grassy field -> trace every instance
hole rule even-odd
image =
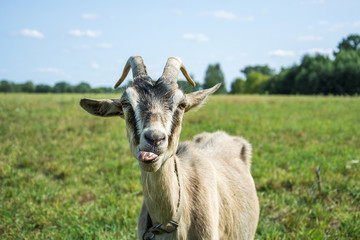
[[[137,218],[142,200],[139,165],[130,153],[125,133],[125,125],[121,118],[96,118],[81,110],[78,104],[80,97],[112,98],[117,96],[84,94],[52,95],[0,94],[0,239],[135,239]],[[360,239],[360,98],[336,97],[230,96],[214,96],[199,112],[190,112],[185,116],[181,140],[187,140],[199,132],[222,130],[234,135],[241,135],[252,143],[254,152],[252,170],[261,206],[261,214],[256,239]],[[320,191],[316,182],[316,166],[320,166]]]

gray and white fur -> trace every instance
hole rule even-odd
[[[259,205],[254,182],[250,171],[252,146],[243,138],[230,136],[224,132],[204,133],[198,135],[191,141],[179,143],[182,121],[184,113],[203,104],[209,95],[213,93],[219,88],[220,84],[208,89],[187,94],[180,90],[176,82],[180,69],[190,84],[195,85],[189,76],[180,58],[176,57],[169,58],[162,75],[157,81],[152,80],[148,75],[143,59],[139,56],[132,56],[127,62],[122,75],[115,87],[119,86],[131,68],[133,73],[133,85],[127,88],[120,99],[107,99],[103,100],[81,99],[80,104],[85,110],[94,115],[106,117],[111,116],[119,116],[126,121],[127,136],[132,154],[137,159],[141,151],[151,152],[157,155],[156,161],[146,162],[138,160],[141,171],[141,177],[144,199],[138,222],[138,236],[140,240],[149,227],[158,224],[167,224],[180,211],[177,230],[167,233],[160,232],[153,239],[254,239],[259,216]]]

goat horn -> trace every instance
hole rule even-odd
[[[165,78],[176,82],[178,79],[178,75],[180,70],[188,81],[192,86],[195,86],[195,82],[192,80],[187,71],[181,59],[177,57],[172,57],[168,58],[168,59],[162,75],[161,78]]]
[[[148,76],[145,64],[143,58],[140,56],[131,56],[127,61],[125,67],[124,67],[122,75],[115,85],[114,87],[115,89],[124,81],[130,70],[130,68],[132,69],[133,77],[134,78],[138,77],[139,76]]]

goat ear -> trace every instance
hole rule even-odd
[[[206,100],[210,94],[213,94],[221,85],[221,83],[217,83],[214,87],[208,89],[195,92],[188,94],[186,94],[186,101],[187,103],[185,109],[186,112],[194,108],[200,108],[206,101]]]
[[[106,117],[119,116],[123,118],[124,116],[122,107],[119,99],[102,99],[98,100],[85,98],[80,99],[80,106],[89,113],[96,116]]]

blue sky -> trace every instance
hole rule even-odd
[[[144,59],[151,77],[156,80],[161,74],[168,57],[179,56],[196,81],[202,82],[208,64],[220,63],[228,89],[235,77],[243,77],[239,70],[248,65],[267,64],[276,70],[299,62],[304,54],[318,52],[331,55],[339,42],[350,33],[360,34],[360,0],[304,0],[282,1],[231,1],[227,0],[217,1],[116,1],[47,1],[43,0],[23,1],[14,0],[9,1],[1,0],[0,11],[0,78],[19,83],[30,79],[36,84],[43,83],[52,85],[62,79],[74,85],[84,80],[94,86],[113,86],[120,76],[124,65],[130,55],[141,55]]]

